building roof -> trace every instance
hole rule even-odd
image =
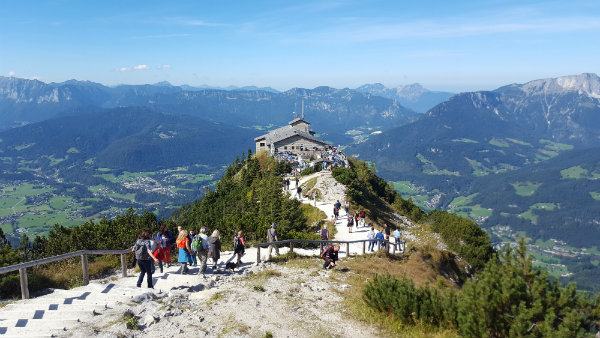
[[[266,144],[273,144],[280,141],[287,139],[293,136],[297,135],[304,138],[323,145],[327,145],[326,143],[316,138],[312,135],[310,133],[304,132],[295,128],[291,125],[292,121],[289,125],[282,127],[273,130],[267,134],[258,137],[254,139],[256,143],[264,139]]]
[[[289,125],[293,125],[297,123],[298,122],[303,122],[310,125],[310,123],[302,118],[300,117],[296,117],[295,119],[289,122]]]

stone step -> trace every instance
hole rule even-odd
[[[21,335],[21,337],[27,337],[28,333],[45,335],[50,332],[71,328],[81,323],[76,320],[56,320],[50,321],[30,319],[9,319],[7,320],[0,320],[0,336],[16,334]]]
[[[43,309],[39,310],[23,309],[16,309],[0,313],[0,321],[6,320],[17,319],[47,320],[58,319],[72,319],[74,320],[93,317],[95,312],[98,316],[112,309],[104,307],[106,306],[85,304],[85,305],[72,308],[61,308],[60,306],[55,310]]]

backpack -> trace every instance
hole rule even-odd
[[[147,241],[148,240],[143,240],[139,239],[136,243],[134,247],[135,252],[135,256],[137,260],[141,260],[143,261],[148,260],[150,259],[150,255],[148,253],[148,249],[146,245]]]
[[[236,236],[234,238],[233,247],[234,245],[234,250],[237,249],[240,244],[239,238],[240,237]]]
[[[151,251],[154,253],[157,249],[158,251],[159,246],[158,242],[153,238],[149,240],[151,245]]]
[[[320,257],[323,259],[328,259],[329,257],[327,253],[329,249],[333,247],[334,246],[330,245],[326,247],[325,247],[321,253]]]
[[[194,236],[192,240],[191,247],[192,250],[194,251],[198,251],[199,247],[199,241],[198,236]]]
[[[200,249],[198,250],[205,252],[203,251],[208,251],[210,248],[210,244],[208,240],[208,236],[207,238],[205,234],[204,236],[199,236],[202,244]]]
[[[328,230],[326,229],[322,229],[320,235],[321,239],[323,240],[327,240],[328,234]]]

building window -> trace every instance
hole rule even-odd
[[[263,143],[262,141],[260,144],[260,147],[264,147],[265,145],[264,141]]]

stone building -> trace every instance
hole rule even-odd
[[[272,154],[279,152],[286,152],[297,155],[311,156],[317,153],[321,153],[328,145],[324,142],[314,137],[315,132],[310,130],[310,123],[299,117],[297,117],[288,123],[288,125],[271,131],[267,134],[258,137],[254,139],[256,143],[256,153],[267,150]]]

